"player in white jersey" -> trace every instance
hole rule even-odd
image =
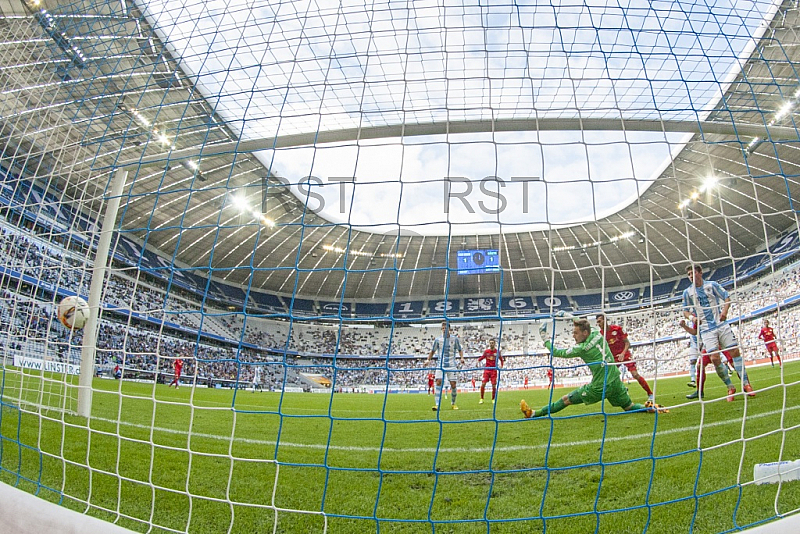
[[[720,351],[724,350],[729,352],[734,362],[734,366],[741,378],[744,390],[751,396],[755,396],[746,373],[737,338],[727,320],[731,301],[729,293],[721,285],[714,281],[703,281],[702,265],[687,265],[686,270],[686,275],[693,283],[683,291],[683,303],[684,315],[690,322],[694,322],[698,328],[698,340],[709,355],[718,375],[724,380],[728,373],[720,358]],[[729,396],[736,392],[732,385],[729,389]]]
[[[698,329],[695,323],[687,324],[686,319],[681,319],[680,325],[690,336],[689,358],[692,369],[692,380],[689,387],[697,387],[697,381],[700,382],[700,388],[685,397],[688,399],[704,398],[705,369],[711,361],[709,356],[701,351],[701,343],[698,337]],[[720,375],[729,392],[727,399],[730,402],[734,401],[733,393],[735,393],[735,389],[732,384],[726,367],[724,370],[724,376]],[[723,352],[728,357],[728,351]],[[698,380],[695,378],[699,371]],[[715,369],[719,372],[715,365]]]
[[[257,390],[262,390],[261,376],[261,366],[254,366],[253,377],[253,393]]]
[[[456,411],[458,408],[456,404],[457,390],[456,386],[458,363],[456,359],[456,352],[459,356],[461,365],[465,365],[463,351],[458,337],[450,334],[448,324],[442,321],[442,336],[436,339],[426,361],[426,367],[429,366],[431,360],[436,353],[438,360],[435,372],[436,383],[435,398],[435,404],[432,409],[436,412],[439,407],[442,385],[444,381],[449,381],[451,389],[451,408]]]

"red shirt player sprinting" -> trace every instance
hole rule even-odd
[[[637,370],[636,364],[632,359],[627,333],[619,325],[609,324],[606,323],[604,314],[598,314],[596,318],[597,325],[606,339],[613,356],[616,362],[624,364],[633,377],[647,393],[649,402],[653,400],[653,393],[644,377],[639,374]]]
[[[494,403],[496,398],[497,386],[498,367],[502,367],[504,360],[502,356],[497,349],[495,339],[489,340],[489,346],[478,359],[478,364],[485,360],[484,370],[480,390],[480,397],[479,404],[482,404],[484,400],[485,386],[487,382],[491,382],[492,386],[492,402]]]
[[[176,388],[179,388],[179,381],[183,365],[183,360],[179,358],[174,361],[174,380],[170,383],[168,387],[170,387],[174,384]]]
[[[780,366],[782,366],[782,362],[779,353],[774,331],[770,326],[769,320],[764,319],[764,327],[761,328],[758,338],[763,340],[770,358],[772,366],[774,367],[774,357],[777,357]]]

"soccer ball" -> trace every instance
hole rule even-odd
[[[71,330],[83,328],[89,318],[90,310],[87,302],[82,298],[78,296],[67,296],[59,304],[57,310],[58,319],[65,327]]]

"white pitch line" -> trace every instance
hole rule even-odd
[[[571,447],[640,439],[652,439],[653,432],[620,436],[569,442],[546,443],[530,445],[500,446],[494,447],[474,447],[438,448],[439,452],[456,453],[469,453],[499,451],[506,451],[510,452],[551,448]],[[323,444],[307,444],[281,441],[279,446],[306,449],[331,450],[355,452],[429,453],[437,450],[436,448],[408,448],[343,446]],[[668,435],[686,432],[699,432],[696,425],[657,431],[657,438]],[[775,415],[793,410],[800,409],[799,405],[780,410],[775,410],[758,414],[748,414],[747,420],[756,419]],[[151,426],[97,417],[91,419],[120,425],[149,430]],[[276,440],[262,440],[236,437],[233,441],[243,443],[270,446],[276,446]],[[702,428],[709,428],[733,424],[741,425],[741,418],[705,423]],[[232,438],[213,434],[193,433],[192,438],[214,439],[229,442]],[[175,434],[186,435],[186,431],[157,427],[152,427],[153,431]],[[534,424],[538,421],[544,421],[548,419],[531,419],[529,424]],[[627,417],[636,417],[636,414],[631,414]]]

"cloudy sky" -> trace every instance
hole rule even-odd
[[[381,2],[288,1],[253,8],[247,0],[156,0],[137,2],[212,107],[244,140],[353,128],[469,120],[552,118],[659,119],[697,121],[713,107],[775,12],[776,1],[663,2],[492,2],[490,6],[447,1]],[[601,218],[631,203],[646,190],[687,140],[686,134],[550,131],[393,138],[265,151],[257,155],[269,170],[293,184],[292,191],[327,219],[381,232],[396,231],[397,225],[420,234],[469,234],[527,230]],[[355,179],[354,184],[341,185],[341,178]]]

